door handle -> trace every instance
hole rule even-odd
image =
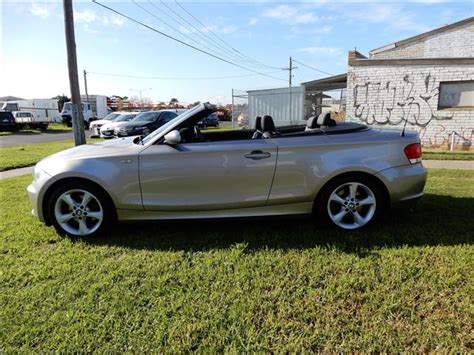
[[[255,150],[250,153],[244,155],[246,159],[258,160],[267,158],[271,157],[271,153],[267,152],[264,152],[260,150]]]

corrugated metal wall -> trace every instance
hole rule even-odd
[[[263,90],[248,91],[248,97],[249,117],[250,127],[254,127],[255,117],[259,116],[270,115],[277,126],[281,126],[293,124],[304,124],[304,98],[305,96],[304,87],[292,87],[290,96],[290,89],[288,88],[269,89]],[[291,107],[291,116],[290,113],[290,105]],[[291,99],[291,106],[290,103],[290,97]]]

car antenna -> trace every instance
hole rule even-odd
[[[405,131],[408,120],[406,119],[405,118],[405,122],[402,130],[400,136],[403,137],[405,136]]]

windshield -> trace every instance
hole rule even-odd
[[[123,114],[119,116],[113,121],[116,122],[120,122],[129,121],[134,118],[137,114]]]
[[[167,130],[168,128],[172,126],[182,118],[184,114],[188,115],[188,114],[192,115],[194,111],[195,112],[197,112],[201,109],[199,104],[189,110],[182,112],[177,116],[162,126],[158,128],[143,139],[143,144],[145,144],[151,141],[156,137]]]
[[[71,102],[68,102],[64,103],[63,109],[67,110],[71,110],[71,104],[72,106]]]
[[[152,122],[153,121],[157,118],[160,113],[158,112],[144,112],[139,114],[135,117],[134,122],[137,121],[144,122],[144,121],[148,122]]]
[[[103,118],[103,120],[108,120],[112,121],[116,118],[122,114],[114,112],[113,112],[111,113],[110,113]]]

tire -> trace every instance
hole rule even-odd
[[[83,237],[93,237],[104,233],[109,230],[116,220],[116,213],[115,208],[109,196],[99,188],[92,183],[71,181],[59,184],[50,196],[47,206],[48,210],[46,211],[53,225],[59,234],[69,236],[74,238]],[[64,217],[63,221],[59,220],[60,216]],[[86,198],[86,203],[83,198]]]
[[[374,222],[380,215],[384,208],[383,197],[383,193],[379,185],[372,179],[362,175],[350,175],[337,178],[331,181],[324,187],[319,197],[315,203],[315,213],[318,221],[347,230],[353,230],[363,228]]]

